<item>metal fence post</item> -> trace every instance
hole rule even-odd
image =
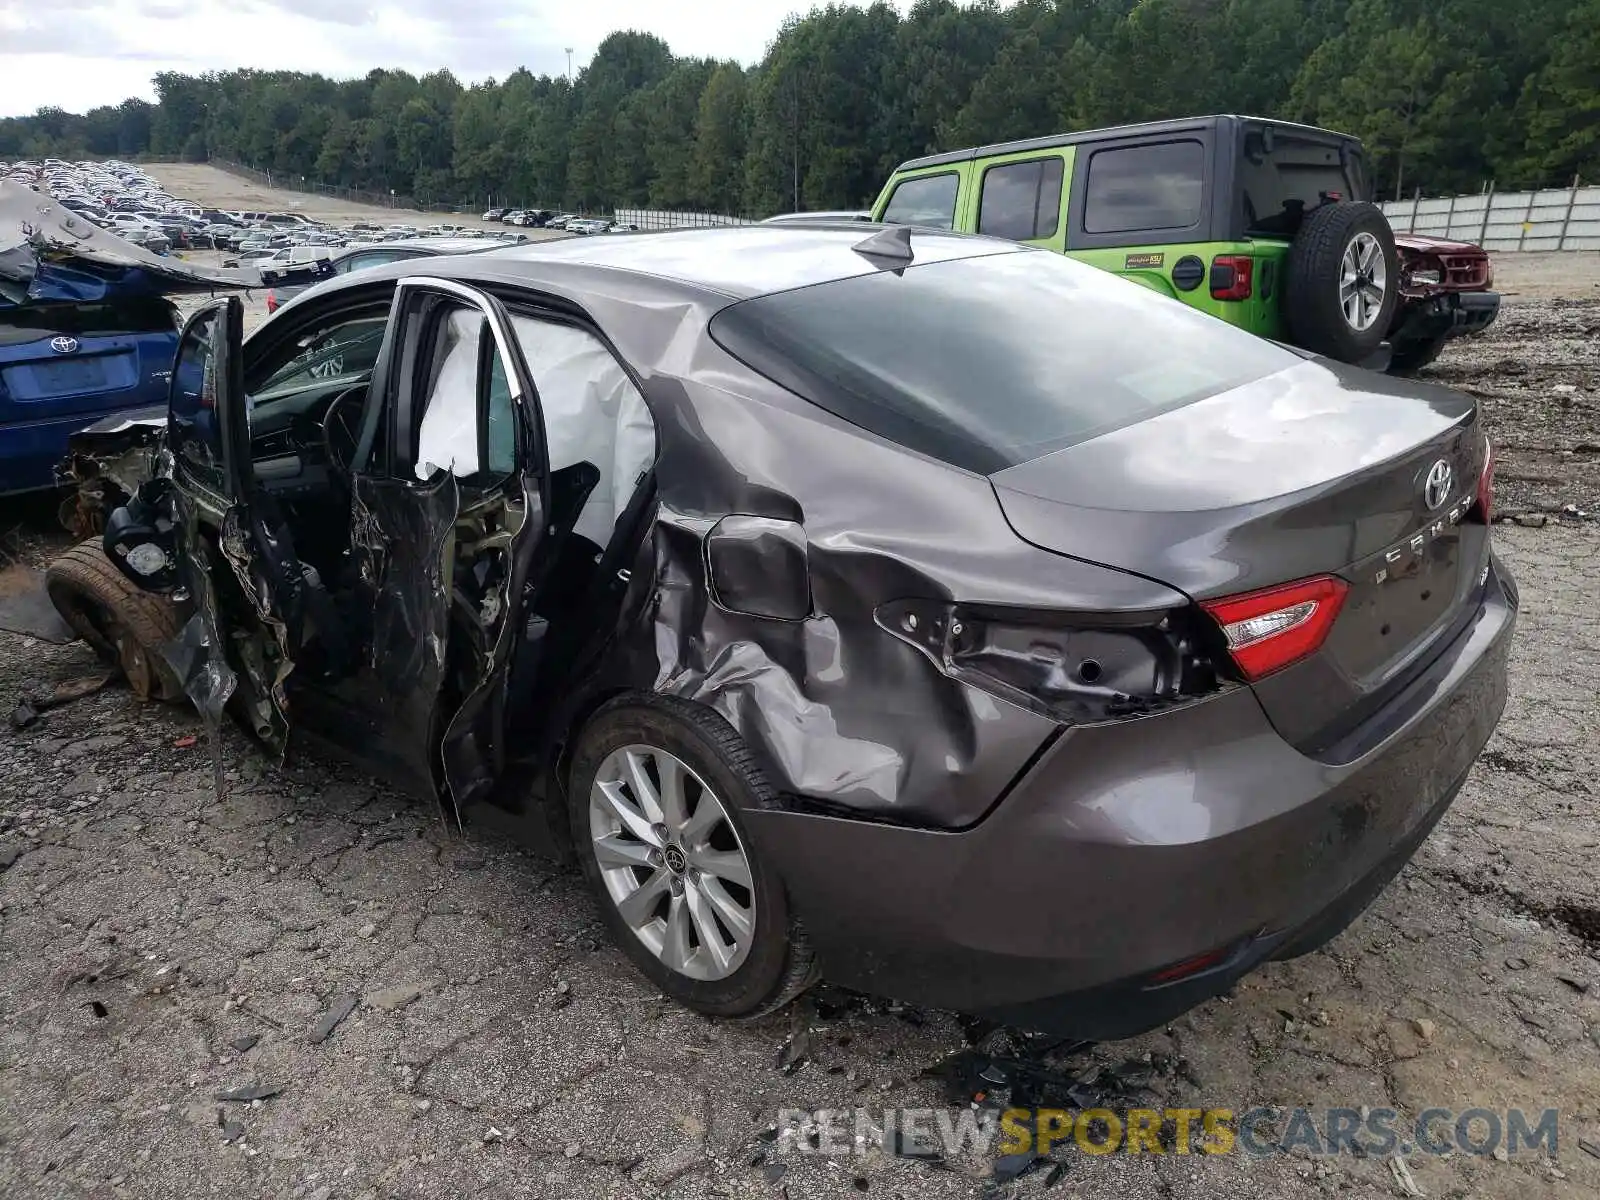
[[[1487,187],[1483,219],[1477,240],[1477,244],[1481,246],[1484,242],[1492,210],[1495,192],[1495,180],[1490,180]]]
[[[1413,211],[1409,228],[1410,232],[1416,232],[1417,224],[1418,212],[1420,204],[1420,186],[1417,186],[1414,193]]]
[[[1581,176],[1575,173],[1571,189],[1569,193],[1569,200],[1559,236],[1557,250],[1563,250],[1580,182]]]
[[[1528,202],[1526,206],[1519,234],[1518,248],[1519,252],[1523,249],[1537,194],[1537,190],[1530,190]]]
[[[1449,206],[1447,212],[1446,227],[1442,236],[1449,240],[1452,236],[1453,215],[1457,197],[1453,192],[1449,199]]]

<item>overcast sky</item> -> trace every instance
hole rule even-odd
[[[446,66],[464,82],[504,76],[520,65],[540,74],[566,70],[566,46],[573,49],[573,71],[581,70],[608,32],[630,28],[656,33],[678,54],[756,61],[788,12],[809,10],[813,0],[608,0],[598,3],[569,0],[139,0],[0,0],[0,116],[28,114],[51,104],[77,113],[134,96],[154,100],[151,76],[166,69],[189,73],[240,68],[291,69],[349,78],[377,67],[403,68],[419,74]]]

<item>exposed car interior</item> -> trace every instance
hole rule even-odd
[[[294,641],[295,685],[335,679],[346,669],[344,647],[363,636],[352,540],[352,469],[370,399],[369,390],[390,317],[391,285],[345,294],[337,308],[317,307],[247,358],[244,375],[252,463],[265,516],[282,530],[290,558],[303,566],[307,587],[304,627]],[[566,317],[508,303],[512,329],[537,391],[549,468],[549,507],[540,544],[524,587],[524,624],[512,673],[536,685],[518,690],[525,704],[540,681],[549,686],[559,664],[580,654],[606,607],[601,593],[631,555],[656,448],[655,424],[631,377],[596,333]],[[508,480],[518,473],[518,417],[502,361],[482,311],[464,301],[435,296],[422,319],[413,369],[400,375],[398,386],[415,407],[413,446],[396,445],[380,435],[365,469],[426,488],[450,472],[459,492],[452,585],[452,628],[466,632],[465,645],[481,639],[482,614],[506,576],[503,549],[523,518]]]

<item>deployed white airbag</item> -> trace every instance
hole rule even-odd
[[[642,396],[605,345],[585,329],[514,315],[513,326],[538,391],[543,413],[551,471],[587,460],[600,470],[600,479],[580,515],[574,531],[603,548],[609,542],[617,516],[630,499],[638,476],[655,458],[655,428]]]
[[[416,478],[426,481],[442,469],[462,478],[479,472],[477,421],[477,383],[479,343],[485,320],[480,310],[461,308],[450,313],[440,334],[444,344],[434,360],[438,365],[430,390],[419,434],[418,460],[415,467]]]

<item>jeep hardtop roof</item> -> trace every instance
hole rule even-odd
[[[1209,115],[1092,129],[987,145],[925,156],[903,162],[894,170],[901,171],[956,163],[1005,154],[1046,149],[1125,136],[1192,132],[1213,127],[1230,126],[1246,123],[1267,125],[1303,136],[1349,143],[1358,149],[1361,143],[1355,136],[1321,128],[1270,118],[1233,114]]]

